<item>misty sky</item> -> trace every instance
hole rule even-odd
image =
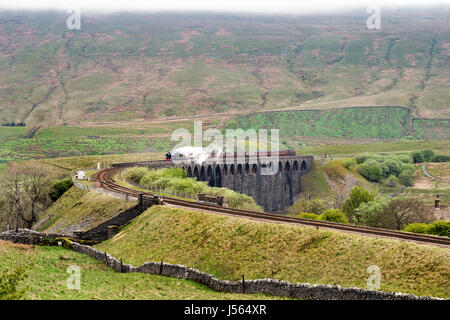
[[[127,10],[149,10],[154,11],[181,10],[198,11],[196,10],[239,12],[272,13],[290,13],[295,14],[321,12],[329,12],[377,5],[381,8],[400,7],[411,7],[415,6],[428,5],[450,4],[450,0],[161,0],[46,0],[12,0],[14,1],[0,0],[0,9],[5,9],[46,10],[51,9],[66,10],[69,8],[77,7],[86,11],[96,11],[105,12]]]

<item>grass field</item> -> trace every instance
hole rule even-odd
[[[220,278],[234,280],[239,279],[244,274],[247,279],[264,278],[284,279],[293,282],[301,282],[335,284],[347,287],[355,286],[365,288],[367,276],[366,270],[369,265],[378,265],[381,270],[381,290],[427,295],[450,298],[449,274],[450,258],[448,249],[389,239],[383,239],[305,227],[264,223],[206,213],[163,207],[153,207],[141,215],[114,237],[97,247],[129,263],[138,264],[148,261],[164,261],[187,265],[215,275]]]
[[[445,120],[440,121],[421,119],[411,126],[412,119],[409,109],[400,107],[356,107],[322,111],[318,110],[286,111],[282,111],[259,113],[233,118],[227,122],[226,126],[232,128],[254,129],[271,128],[279,129],[281,137],[297,136],[323,138],[363,139],[367,138],[382,139],[397,139],[404,138],[424,140],[429,139],[450,139],[450,122]]]
[[[134,300],[150,299],[155,300],[165,299],[197,300],[218,299],[224,300],[233,299],[282,299],[277,297],[271,297],[264,295],[250,295],[219,293],[195,282],[153,275],[136,273],[122,274],[114,271],[103,264],[87,256],[59,247],[42,247],[14,244],[0,240],[0,272],[7,268],[11,270],[14,266],[25,265],[27,277],[20,286],[20,289],[28,288],[23,299],[38,300]],[[80,290],[69,290],[66,285],[69,275],[66,269],[70,266],[79,266],[81,270]]]
[[[59,198],[51,207],[46,210],[45,214],[41,217],[41,221],[47,221],[38,228],[39,231],[51,233],[60,233],[67,234],[74,230],[87,230],[113,217],[131,207],[137,204],[135,203],[117,199],[112,197],[95,192],[91,192],[85,191],[72,187]]]

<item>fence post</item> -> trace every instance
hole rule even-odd
[[[159,275],[163,274],[162,273],[163,267],[163,260],[162,258],[161,262]]]
[[[242,277],[242,293],[245,293],[245,279],[243,274]]]
[[[123,270],[123,262],[121,257],[120,262],[120,271],[122,274]]]

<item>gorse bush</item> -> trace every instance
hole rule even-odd
[[[403,229],[403,231],[421,234],[425,234],[428,233],[429,225],[425,223],[413,223],[411,224],[410,224]]]
[[[409,232],[421,234],[427,234],[439,236],[443,236],[450,237],[450,221],[446,221],[438,220],[430,224],[422,223],[414,223],[410,224],[403,229],[404,231]]]
[[[26,291],[26,289],[19,290],[18,287],[21,281],[25,279],[27,276],[25,272],[26,271],[24,266],[20,266],[11,271],[7,269],[3,271],[0,277],[0,300],[16,300],[22,298]]]
[[[439,236],[443,236],[450,237],[450,221],[445,221],[439,220],[434,222],[430,225],[427,233],[430,234]]]
[[[179,192],[194,195],[200,193],[204,193],[208,196],[214,197],[218,196],[222,196],[230,208],[235,208],[247,210],[263,211],[261,207],[257,205],[254,199],[247,195],[238,193],[229,189],[221,188],[209,187],[206,182],[198,181],[194,178],[188,178],[186,171],[180,168],[171,168],[155,170],[151,170],[147,168],[129,168],[124,171],[123,175],[128,181],[145,189],[159,188],[172,192]]]
[[[313,213],[303,212],[297,215],[296,216],[296,217],[301,218],[314,220],[318,220],[319,219],[319,215]]]
[[[349,223],[349,222],[346,216],[342,211],[343,210],[335,209],[328,209],[319,216],[319,220],[326,221],[342,223]]]

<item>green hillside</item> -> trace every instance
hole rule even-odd
[[[397,240],[376,238],[327,230],[318,230],[314,228],[258,222],[206,213],[157,206],[151,208],[141,215],[114,237],[98,246],[102,250],[133,264],[140,264],[146,261],[166,261],[190,266],[224,279],[237,280],[244,274],[247,279],[264,278],[284,279],[293,282],[301,282],[335,284],[348,287],[365,287],[367,277],[366,268],[371,265],[379,265],[382,275],[381,290],[436,296],[450,298],[448,275],[450,271],[448,263],[450,258],[448,249]]]
[[[383,28],[379,31],[366,29],[366,10],[328,16],[271,16],[192,13],[176,13],[89,15],[84,20],[81,30],[71,31],[66,28],[66,12],[0,12],[0,19],[5,22],[0,29],[0,59],[0,123],[24,122],[30,127],[45,124],[77,124],[85,122],[104,122],[191,116],[207,113],[235,113],[297,107],[320,109],[357,106],[403,106],[413,108],[419,118],[449,118],[449,54],[448,7],[413,10],[383,10]]]
[[[369,138],[380,139],[397,139],[404,138],[424,140],[431,139],[450,139],[450,120],[415,119],[411,118],[411,110],[401,107],[355,107],[330,110],[281,111],[250,114],[234,118],[228,121],[225,126],[231,128],[256,129],[269,128],[280,129],[280,136],[284,137],[301,136],[306,137],[359,139]]]
[[[283,299],[278,297],[271,297],[264,295],[253,295],[218,293],[200,284],[190,281],[139,273],[118,273],[107,267],[102,263],[85,255],[58,247],[42,247],[14,244],[0,240],[0,273],[8,268],[10,270],[18,266],[25,265],[27,278],[20,284],[19,289],[27,288],[23,298],[29,300],[132,300],[136,299],[169,300],[173,299],[182,300],[201,300],[218,299],[222,300],[259,299]],[[69,290],[66,285],[68,277],[67,268],[74,265],[80,267],[81,277],[80,290]]]

